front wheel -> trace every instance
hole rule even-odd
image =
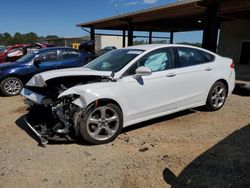
[[[11,77],[4,79],[1,83],[0,88],[2,92],[5,96],[12,96],[20,94],[21,91],[23,87],[23,84],[21,80],[15,77]]]
[[[210,90],[207,98],[206,107],[208,110],[213,111],[220,110],[218,109],[222,108],[226,100],[227,94],[227,89],[224,83],[220,81],[219,81],[215,83]]]
[[[110,103],[110,104],[95,107],[91,109],[80,119],[79,124],[80,133],[85,140],[92,144],[102,144],[110,142],[114,140],[122,130],[123,120],[122,112],[118,106]]]

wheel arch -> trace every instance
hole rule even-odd
[[[101,99],[97,99],[88,105],[89,107],[89,105],[93,105],[94,103],[95,106],[104,105],[110,103],[112,103],[118,106],[120,109],[124,117],[123,110],[123,108],[121,106],[116,100],[109,98],[99,98]]]
[[[229,90],[229,86],[228,82],[224,79],[219,79],[213,83],[220,82],[222,82],[226,87],[227,92],[226,96],[228,96]]]
[[[17,78],[22,81],[23,85],[25,84],[24,81],[24,80],[21,75],[17,74],[11,74],[9,75],[4,77],[0,79],[0,83],[2,83],[2,81],[8,78],[15,77],[13,78]]]
[[[108,98],[99,98],[89,104],[86,109],[80,117],[82,118],[81,121],[77,121],[79,122],[77,126],[76,132],[79,132],[83,139],[92,144],[102,144],[107,143],[114,140],[119,134],[121,131],[123,127],[123,114],[121,108],[121,107],[115,100]],[[120,117],[119,120],[116,125],[115,131],[116,132],[112,133],[111,137],[108,136],[107,139],[103,139],[101,140],[99,139],[95,136],[90,136],[93,135],[89,132],[94,132],[90,130],[90,127],[88,123],[86,122],[88,121],[87,119],[92,112],[99,108],[103,108],[103,105],[106,106],[106,104],[114,110],[115,110],[118,116]],[[101,129],[106,129],[105,126],[108,126],[107,122],[106,125],[102,126]],[[97,119],[98,121],[99,122],[95,124],[100,124],[96,127],[100,127],[101,122]],[[102,121],[106,121],[106,118],[103,119],[105,120],[99,119]],[[98,134],[101,132],[99,131],[97,134]],[[109,129],[111,130],[110,126]]]

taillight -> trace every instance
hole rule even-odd
[[[235,68],[235,65],[233,61],[230,65],[230,68],[233,69]]]

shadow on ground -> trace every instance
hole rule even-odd
[[[241,96],[250,96],[250,82],[248,83],[236,83],[235,86],[233,93],[234,94]]]
[[[168,168],[163,171],[163,177],[166,183],[170,184],[172,188],[181,188],[190,187],[194,188],[198,187],[207,188],[241,187],[242,188],[246,187],[250,187],[250,123],[243,128],[234,132],[214,146],[205,152],[193,161],[182,171],[178,177]]]

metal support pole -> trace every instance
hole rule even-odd
[[[95,30],[92,26],[90,29],[90,38],[91,40],[95,40]]]
[[[95,41],[95,30],[92,26],[90,29],[90,39],[94,41]],[[95,54],[95,43],[93,46],[93,49],[92,49]]]
[[[123,38],[122,45],[124,48],[126,45],[126,32],[127,31],[123,30],[123,36],[122,40]]]
[[[170,33],[170,44],[173,44],[174,32],[172,30]]]
[[[133,22],[129,21],[128,28],[128,46],[132,46],[133,44],[133,28],[132,23]]]
[[[149,31],[149,44],[152,44],[152,31]]]
[[[211,51],[216,52],[217,44],[218,33],[219,23],[219,19],[217,15],[218,8],[218,4],[216,3],[215,3],[208,6],[204,16],[204,27],[203,34],[202,47]]]

